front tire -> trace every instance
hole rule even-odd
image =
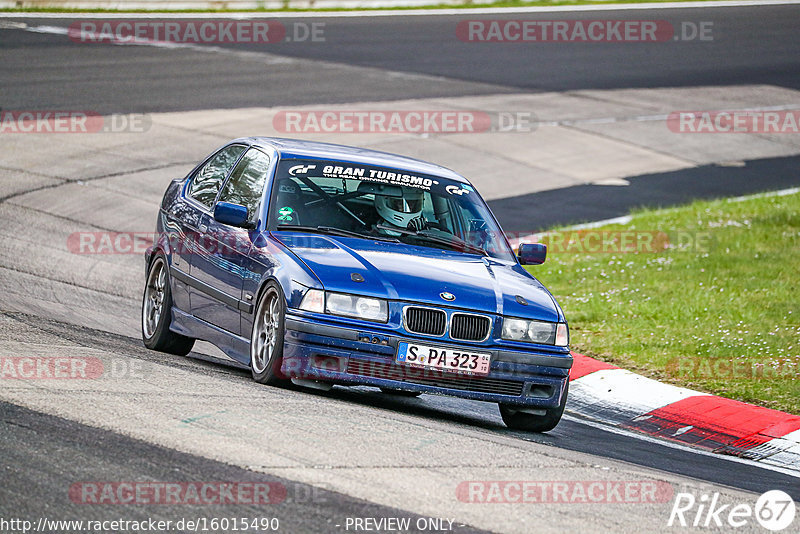
[[[275,283],[270,283],[263,292],[256,307],[250,345],[250,366],[253,379],[257,382],[270,385],[283,385],[288,382],[280,371],[282,365],[285,324],[285,303],[282,292]]]
[[[536,415],[522,412],[517,408],[513,406],[501,404],[499,406],[501,416],[506,426],[512,429],[533,432],[546,432],[555,428],[559,422],[563,414],[567,401],[569,386],[569,381],[567,381],[561,403],[556,407],[546,409],[545,415]]]
[[[190,352],[193,347],[195,340],[174,332],[170,330],[172,303],[169,275],[165,256],[160,251],[151,263],[147,276],[142,305],[142,337],[144,345],[149,349],[184,356]]]

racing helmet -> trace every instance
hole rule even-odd
[[[402,196],[390,196],[377,193],[375,195],[374,203],[376,210],[381,217],[392,226],[418,231],[424,227],[424,220],[422,216],[423,204],[423,192],[404,187],[402,190]]]

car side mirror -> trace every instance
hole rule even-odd
[[[219,201],[215,206],[214,211],[214,219],[217,221],[227,225],[246,228],[246,227],[250,226],[247,207],[237,204]]]
[[[547,245],[536,243],[534,244],[520,244],[518,250],[518,259],[521,265],[538,265],[544,263],[546,259],[547,249]]]

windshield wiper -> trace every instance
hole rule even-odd
[[[376,225],[376,228],[383,230],[396,232],[402,235],[409,236],[430,242],[444,245],[457,250],[470,252],[484,256],[490,255],[482,248],[471,244],[456,236],[451,234],[452,239],[437,236],[419,231],[415,231],[382,225]]]
[[[343,229],[327,226],[309,226],[285,224],[278,224],[276,229],[303,232],[311,232],[344,237],[351,237],[374,240],[392,242],[400,242],[395,238],[371,235]]]

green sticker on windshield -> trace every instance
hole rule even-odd
[[[279,209],[278,212],[279,215],[278,220],[283,221],[292,221],[293,219],[292,215],[294,212],[293,208],[287,206]]]

